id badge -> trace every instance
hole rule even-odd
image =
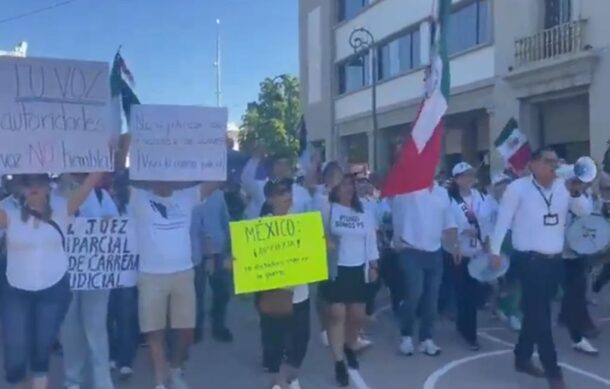
[[[544,216],[544,226],[555,226],[559,224],[559,221],[558,214],[547,214],[545,215]]]

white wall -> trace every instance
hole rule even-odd
[[[384,0],[372,6],[367,10],[354,18],[338,26],[335,31],[335,44],[336,50],[335,61],[338,62],[348,57],[353,54],[353,50],[349,43],[349,37],[353,30],[359,28],[363,27],[369,30],[373,35],[377,41],[381,41],[391,35],[414,25],[431,16],[433,0]],[[454,4],[465,0],[453,0]]]
[[[451,88],[465,86],[477,81],[488,79],[494,76],[495,65],[494,60],[494,49],[492,45],[479,50],[475,50],[451,60]],[[379,84],[377,93],[378,99],[377,108],[380,110],[415,99],[423,95],[424,70],[420,70]],[[337,98],[335,104],[335,115],[337,121],[371,111],[371,87],[366,89]]]

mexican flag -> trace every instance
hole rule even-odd
[[[511,118],[506,125],[494,143],[497,150],[504,160],[506,164],[511,166],[516,172],[521,172],[526,168],[531,156],[531,149],[528,140],[524,133],[519,130],[517,121],[513,118]]]
[[[140,104],[139,100],[132,88],[135,84],[133,75],[127,66],[119,50],[115,56],[113,63],[110,79],[112,100],[112,104],[114,108],[113,116],[118,126],[118,132],[121,132],[122,112],[123,112],[127,121],[129,121],[131,109],[131,106],[135,104]]]
[[[433,184],[436,170],[441,158],[444,127],[443,118],[447,110],[450,87],[450,72],[447,51],[447,24],[450,13],[451,0],[436,0],[433,12],[432,41],[430,65],[426,75],[426,94],[410,133],[403,146],[398,159],[390,171],[382,190],[382,197],[389,197],[412,192],[428,188]]]

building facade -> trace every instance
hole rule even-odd
[[[588,0],[453,0],[448,36],[448,47],[451,63],[451,96],[446,123],[445,155],[448,166],[462,159],[477,165],[489,157],[494,170],[504,165],[492,144],[510,118],[515,118],[533,146],[554,145],[562,156],[570,161],[584,154],[601,161],[610,132],[610,1]],[[433,0],[300,0],[300,70],[302,101],[310,139],[324,147],[331,158],[348,159],[353,163],[368,163],[383,171],[391,164],[416,115],[422,98],[424,73],[429,61],[431,32],[430,17]],[[359,34],[372,48],[353,48],[354,39]],[[364,27],[365,32],[353,32]]]

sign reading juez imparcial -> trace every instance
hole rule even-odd
[[[135,105],[132,109],[130,127],[132,136],[129,159],[130,163],[130,177],[135,180],[174,181],[224,181],[226,177],[226,165],[227,157],[226,134],[228,115],[227,108],[161,105]]]
[[[110,100],[109,72],[107,63],[55,59],[0,57],[0,174],[112,171],[113,165],[109,145],[112,132]]]

